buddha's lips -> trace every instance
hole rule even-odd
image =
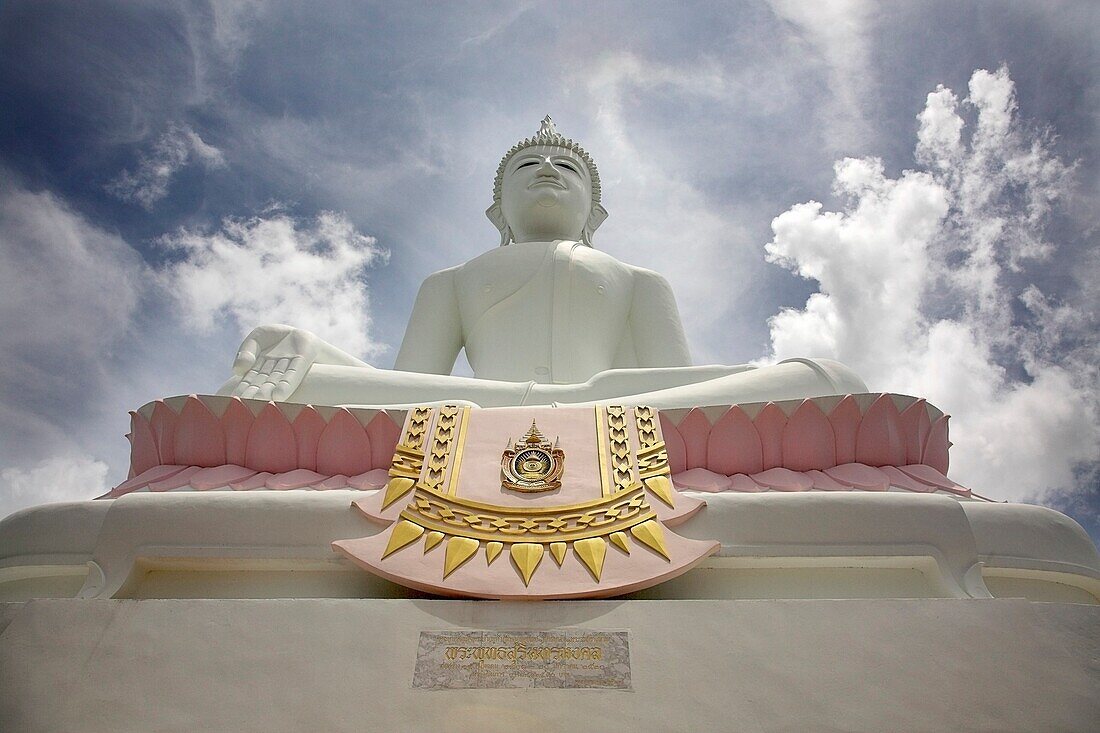
[[[529,185],[528,190],[542,184],[550,184],[565,191],[566,186],[557,180],[549,177],[543,177],[536,180]]]

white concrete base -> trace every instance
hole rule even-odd
[[[0,619],[10,621],[0,636],[0,725],[4,731],[471,731],[1077,731],[1096,731],[1100,714],[1100,607],[1001,599],[681,601],[612,601],[516,603],[477,601],[342,599],[252,600],[97,600],[53,599],[3,606]],[[469,629],[552,629],[566,627],[630,631],[633,691],[531,689],[422,691],[410,688],[420,630]]]
[[[908,493],[819,492],[740,494],[705,494],[707,507],[675,530],[684,537],[721,542],[720,553],[682,577],[638,594],[638,599],[685,600],[1021,597],[1036,601],[1097,603],[1100,599],[1100,555],[1082,528],[1063,514],[1041,507],[956,500],[949,496]],[[364,517],[350,505],[362,492],[345,491],[225,492],[130,494],[119,499],[34,507],[0,521],[0,603],[48,597],[139,599],[230,598],[403,598],[423,596],[357,569],[332,551],[331,541],[372,535],[382,528]]]

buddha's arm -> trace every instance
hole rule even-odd
[[[311,332],[281,324],[270,324],[255,328],[240,345],[233,366],[233,376],[219,389],[218,394],[239,396],[248,398],[280,401],[288,399],[312,373],[316,365],[339,365],[358,369],[369,368],[366,363],[322,340]]]
[[[435,273],[427,278],[421,286],[394,366],[394,370],[446,375],[450,374],[458,354],[463,345],[463,334],[457,298],[454,268]]]
[[[669,284],[661,275],[649,270],[637,268],[634,273],[633,297],[629,319],[629,326],[638,368],[691,366],[691,359],[675,299]]]

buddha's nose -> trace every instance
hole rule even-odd
[[[548,175],[556,177],[560,177],[561,173],[553,163],[549,157],[545,157],[537,169],[537,175]]]

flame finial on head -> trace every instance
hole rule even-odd
[[[588,170],[591,184],[592,213],[582,235],[582,242],[590,247],[593,233],[607,217],[607,212],[601,204],[601,186],[598,170],[590,155],[576,142],[563,136],[557,129],[551,117],[547,114],[540,124],[539,130],[532,136],[520,141],[511,147],[501,160],[495,175],[493,194],[493,203],[485,213],[501,233],[501,246],[508,244],[512,241],[512,234],[502,215],[501,206],[504,170],[511,158],[524,149],[535,146],[547,146],[558,147],[571,151],[581,158]]]
[[[552,136],[556,134],[556,129],[552,119],[549,115],[546,115],[542,121],[536,137],[548,136]]]

